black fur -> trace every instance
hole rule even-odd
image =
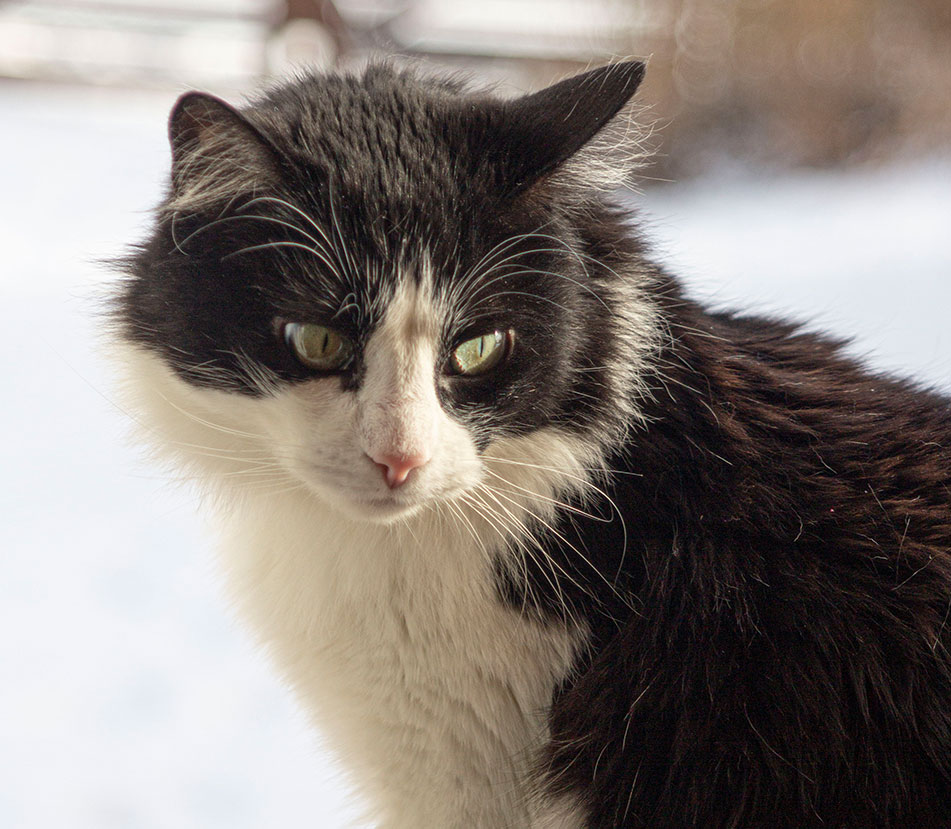
[[[588,656],[557,696],[551,713],[550,784],[586,800],[590,826],[858,827],[951,826],[951,407],[947,399],[904,382],[872,376],[839,353],[839,344],[766,320],[705,312],[668,287],[664,310],[673,334],[653,377],[655,393],[646,410],[651,423],[617,453],[608,492],[626,518],[626,531],[573,517],[565,533],[606,574],[620,573],[618,593],[637,597],[633,611],[603,587],[573,552],[551,543],[552,552],[599,596],[599,603],[567,583],[575,609],[595,630]]]
[[[569,615],[591,630],[585,653],[553,700],[543,772],[549,792],[570,794],[584,804],[588,827],[951,827],[951,406],[947,398],[903,381],[875,376],[842,354],[839,344],[780,322],[708,312],[682,295],[675,281],[650,263],[626,215],[586,182],[555,175],[624,105],[642,76],[641,64],[622,64],[511,102],[376,67],[360,78],[314,77],[277,89],[240,112],[200,94],[184,97],[172,117],[173,188],[156,232],[133,259],[119,314],[126,337],[161,354],[190,382],[258,395],[263,391],[242,365],[241,355],[288,384],[313,376],[289,355],[275,329],[275,319],[333,321],[357,343],[357,358],[340,382],[360,384],[360,348],[378,321],[396,268],[422,268],[425,249],[439,287],[448,290],[507,238],[541,232],[559,243],[524,239],[509,271],[445,332],[445,349],[491,325],[519,332],[513,358],[497,376],[440,381],[446,410],[479,422],[481,439],[559,424],[607,450],[610,470],[601,483],[607,497],[583,505],[602,521],[565,510],[556,534],[539,528],[538,536],[567,578],[553,591],[551,570],[536,562],[527,585],[498,572],[503,600],[558,625]],[[616,288],[634,277],[648,285],[664,337],[627,401],[643,416],[630,423],[609,382],[626,359]],[[361,289],[297,248],[257,248],[287,238],[293,212],[273,198],[292,203],[336,233],[327,245],[357,251],[364,268]],[[245,184],[222,199],[211,184],[231,174]],[[185,211],[174,205],[195,188]]]

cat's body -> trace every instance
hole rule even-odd
[[[946,398],[866,373],[830,342],[783,324],[705,312],[654,266],[608,194],[613,171],[598,137],[639,83],[642,66],[622,63],[510,103],[377,67],[355,78],[315,78],[288,85],[239,114],[206,96],[185,96],[172,115],[173,187],[151,240],[131,259],[119,310],[131,405],[159,449],[217,496],[227,572],[240,607],[386,827],[654,827],[951,826],[951,411]]]

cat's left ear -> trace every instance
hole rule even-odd
[[[520,191],[562,165],[594,139],[631,99],[643,79],[646,67],[642,61],[628,61],[598,68],[565,80],[538,92],[506,103],[506,152],[509,160],[510,180],[515,191]]]
[[[237,110],[214,96],[198,92],[189,92],[181,96],[173,107],[169,120],[169,138],[172,150],[172,191],[170,206],[175,209],[195,209],[245,193],[255,193],[277,177],[278,155],[267,138]]]

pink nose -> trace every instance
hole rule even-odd
[[[419,455],[412,455],[406,456],[381,453],[368,456],[382,471],[387,485],[392,489],[400,486],[405,483],[411,471],[426,464],[430,458]]]

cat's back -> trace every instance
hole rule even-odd
[[[599,647],[577,683],[558,698],[552,712],[556,742],[586,735],[605,750],[585,764],[555,749],[551,757],[556,780],[591,779],[592,826],[860,826],[951,825],[951,401],[941,393],[871,373],[843,353],[841,344],[781,322],[708,312],[686,304],[678,310],[670,344],[657,360],[649,422],[615,458],[617,473],[607,494],[616,505],[614,534],[592,523],[571,540],[605,571],[623,572],[640,599],[623,624],[608,623],[598,628]],[[606,560],[606,550],[626,550],[623,560]]]

